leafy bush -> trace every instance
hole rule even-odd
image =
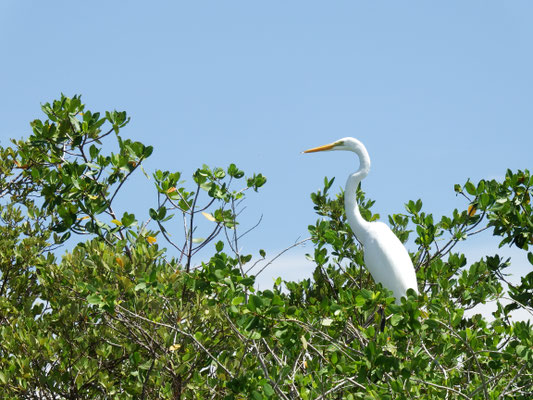
[[[149,220],[141,223],[130,210],[118,210],[114,200],[126,182],[152,153],[152,148],[120,136],[129,119],[125,112],[91,113],[81,102],[80,97],[62,98],[42,107],[47,119],[32,121],[32,136],[0,150],[0,383],[7,398],[169,398],[286,399],[499,398],[528,399],[532,396],[533,339],[531,322],[514,322],[509,314],[518,308],[532,312],[533,273],[526,274],[518,287],[504,282],[509,261],[491,254],[470,265],[463,254],[454,252],[455,244],[489,228],[502,242],[527,250],[533,242],[533,222],[530,202],[533,180],[528,171],[507,172],[504,182],[486,181],[456,185],[455,191],[465,197],[465,208],[438,220],[423,210],[421,200],[407,202],[405,214],[391,215],[388,222],[403,242],[412,234],[418,247],[413,255],[421,292],[396,305],[388,290],[375,285],[363,266],[362,251],[344,217],[342,194],[329,197],[333,180],[325,179],[323,190],[310,195],[320,219],[309,227],[315,253],[308,256],[317,264],[313,278],[294,283],[277,280],[271,290],[255,290],[253,275],[246,274],[253,262],[266,262],[264,250],[256,261],[252,255],[239,253],[238,209],[250,189],[259,190],[267,180],[259,173],[248,177],[233,164],[224,169],[204,166],[195,171],[188,186],[179,172],[156,171],[152,174],[159,202],[148,210]],[[491,317],[475,314],[467,318],[465,311],[492,300],[498,307]],[[380,218],[370,210],[373,203],[359,190],[360,211],[368,221]],[[207,245],[215,247],[210,258],[194,267],[193,256]],[[211,222],[211,230],[201,237],[197,226],[199,217]],[[378,308],[385,304],[386,329],[381,333]],[[116,141],[118,153],[107,152],[107,141]],[[507,288],[512,302],[504,306],[500,302]],[[69,252],[61,247],[65,242],[78,242]]]

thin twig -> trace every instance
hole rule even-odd
[[[470,400],[472,398],[455,389],[446,386],[440,385],[430,382],[416,378],[411,378],[411,380],[424,384],[448,391],[452,392],[461,396],[466,399]]]
[[[283,250],[279,253],[270,261],[264,266],[262,267],[256,275],[257,276],[260,274],[277,259],[282,255],[293,248],[298,246],[312,239],[310,237],[297,242]],[[247,275],[253,267],[253,266],[247,270],[246,273]]]

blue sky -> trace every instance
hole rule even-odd
[[[347,174],[357,168],[357,161],[351,153],[300,155],[302,150],[346,136],[355,136],[366,144],[372,160],[372,171],[363,186],[382,216],[402,211],[407,200],[423,198],[426,210],[439,216],[465,204],[453,193],[453,184],[503,176],[506,169],[531,168],[533,109],[533,4],[529,1],[414,1],[392,2],[348,1],[282,1],[254,2],[246,1],[72,2],[68,1],[30,2],[7,0],[0,3],[0,94],[1,144],[6,146],[8,138],[28,136],[30,120],[41,116],[39,105],[63,94],[80,94],[90,110],[126,109],[133,119],[123,134],[156,147],[147,169],[179,170],[188,175],[203,163],[224,167],[233,162],[248,172],[262,172],[269,180],[260,194],[252,194],[243,215],[244,229],[263,215],[263,223],[243,240],[244,252],[264,248],[273,254],[307,235],[306,226],[316,220],[308,193],[321,187],[324,176],[336,176],[335,191],[344,185]],[[122,200],[125,207],[136,207],[140,216],[157,200],[148,182],[141,178],[131,183]],[[294,252],[294,259],[301,259],[305,249]]]

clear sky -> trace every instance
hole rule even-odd
[[[426,210],[439,216],[465,204],[453,193],[453,183],[505,176],[505,169],[531,168],[533,143],[533,1],[329,1],[92,1],[88,2],[3,0],[0,4],[0,95],[1,145],[7,145],[8,138],[29,135],[29,121],[42,115],[39,104],[66,95],[80,94],[90,110],[125,109],[133,119],[123,134],[156,147],[147,169],[181,170],[188,175],[203,163],[224,167],[233,162],[246,171],[262,172],[269,180],[259,195],[252,194],[243,215],[243,229],[254,224],[262,214],[262,223],[242,243],[245,252],[264,248],[271,255],[307,235],[306,226],[316,220],[308,193],[321,187],[324,176],[336,176],[335,191],[344,185],[347,174],[357,168],[357,160],[349,153],[300,154],[301,150],[352,135],[365,143],[372,159],[372,171],[363,188],[376,201],[375,210],[383,216],[403,211],[405,201],[422,197]],[[124,206],[137,208],[140,215],[157,200],[149,182],[139,178],[127,190]],[[279,274],[302,273],[303,269],[286,269],[282,264]],[[299,261],[309,248],[291,253]],[[483,253],[488,242],[475,241]]]

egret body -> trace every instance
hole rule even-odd
[[[381,222],[368,222],[361,216],[356,198],[357,185],[366,177],[370,169],[370,158],[364,145],[355,138],[347,137],[327,145],[314,148],[304,151],[306,153],[335,150],[342,150],[354,152],[358,155],[360,163],[359,169],[348,177],[344,195],[346,218],[356,237],[363,247],[365,264],[374,280],[393,292],[397,303],[400,303],[401,297],[406,297],[407,289],[411,288],[418,293],[416,274],[410,257],[405,247],[387,225]]]

